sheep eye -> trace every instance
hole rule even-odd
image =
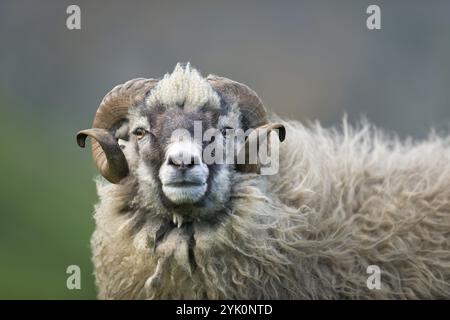
[[[145,129],[141,128],[138,128],[134,130],[133,133],[138,139],[141,139],[146,135],[147,131]]]

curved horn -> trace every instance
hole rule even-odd
[[[277,130],[279,141],[285,141],[286,131],[284,125],[277,123],[269,123],[266,110],[261,100],[256,93],[246,85],[236,82],[226,78],[211,75],[207,77],[207,79],[211,86],[233,102],[237,102],[242,116],[242,124],[245,129],[251,128],[257,131],[257,140],[252,140],[258,146],[268,137],[261,136],[258,132],[269,133],[274,130]],[[260,173],[260,165],[258,161],[256,164],[244,163],[236,166],[239,171],[249,173]],[[250,142],[250,137],[248,137],[243,147],[239,152],[245,152],[245,160],[249,159],[248,155]]]
[[[213,88],[226,96],[230,99],[236,99],[243,118],[242,120],[244,127],[255,128],[265,124],[268,122],[266,110],[261,100],[255,92],[247,86],[245,85],[226,78],[213,75],[208,75],[207,80]]]
[[[147,92],[151,90],[159,80],[151,79],[137,78],[126,82],[113,88],[103,99],[96,113],[93,123],[92,129],[83,130],[77,133],[77,142],[80,147],[85,147],[85,140],[88,136],[92,138],[92,153],[95,165],[104,178],[113,183],[119,183],[123,178],[127,176],[129,171],[127,161],[112,132],[110,131],[113,127],[127,116],[129,107],[136,105],[143,101]]]

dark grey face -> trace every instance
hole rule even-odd
[[[212,145],[225,144],[226,137],[222,133],[224,129],[229,129],[231,126],[223,109],[207,105],[196,108],[185,108],[181,106],[142,108],[130,116],[130,151],[124,150],[127,158],[138,158],[137,166],[132,169],[142,187],[146,189],[150,196],[155,195],[167,209],[174,211],[184,211],[196,208],[209,209],[213,206],[219,207],[225,203],[230,191],[230,174],[234,169],[234,165],[211,163],[205,162],[204,155],[205,148]],[[206,131],[217,133],[206,140],[204,135]],[[130,159],[130,163],[134,162]]]

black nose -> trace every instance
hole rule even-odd
[[[178,169],[188,169],[194,167],[198,162],[196,164],[196,159],[194,156],[188,157],[186,160],[186,157],[178,157],[170,156],[167,161],[168,166],[169,165],[178,167]]]

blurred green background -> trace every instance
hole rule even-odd
[[[93,180],[95,173],[89,150],[78,149],[75,142],[75,132],[90,126],[95,111],[102,97],[115,85],[135,77],[159,77],[172,70],[177,61],[190,61],[205,74],[214,73],[246,83],[258,92],[269,109],[284,117],[303,121],[317,119],[328,126],[338,124],[344,113],[353,121],[364,115],[377,125],[405,137],[423,138],[432,126],[444,133],[449,133],[450,113],[450,1],[312,1],[64,1],[0,0],[0,147],[0,298],[53,299],[94,299],[96,295],[88,240],[95,226],[92,217],[96,196]],[[382,14],[382,30],[370,31],[366,26],[368,4],[379,4]],[[66,29],[66,7],[74,3],[81,7],[81,30]],[[66,268],[73,264],[81,267],[81,290],[68,290]]]

